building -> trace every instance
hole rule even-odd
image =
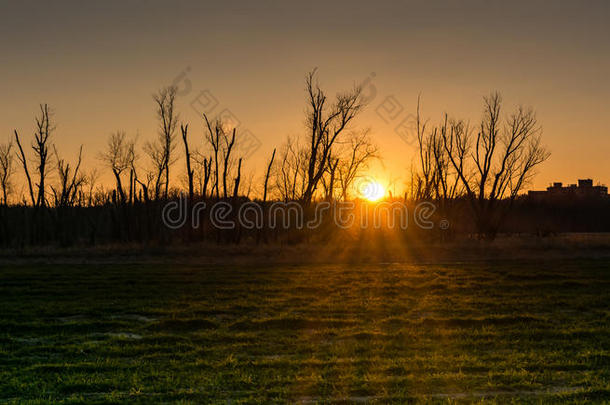
[[[544,191],[529,191],[528,196],[533,199],[538,200],[580,200],[584,199],[588,200],[593,199],[608,198],[608,188],[603,185],[593,185],[593,179],[579,179],[577,184],[570,184],[565,186],[560,182],[556,182],[551,185]]]

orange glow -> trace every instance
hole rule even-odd
[[[362,192],[361,193],[363,198],[369,201],[374,202],[379,200],[384,197],[385,193],[384,187],[377,181],[371,180],[366,183],[362,188]]]

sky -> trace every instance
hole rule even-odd
[[[245,171],[261,177],[274,147],[279,147],[287,136],[305,133],[305,101],[304,74],[317,67],[321,86],[331,95],[364,82],[370,104],[354,124],[360,128],[369,127],[384,159],[371,172],[392,189],[402,188],[416,152],[407,135],[396,128],[415,114],[418,94],[422,99],[423,116],[437,122],[443,114],[476,122],[482,115],[482,97],[496,90],[502,93],[507,114],[519,104],[535,108],[551,158],[542,167],[530,188],[545,188],[551,181],[575,182],[579,178],[593,178],[595,182],[610,183],[610,121],[607,117],[610,105],[610,3],[606,1],[442,1],[400,2],[351,0],[294,2],[280,1],[155,1],[57,2],[1,1],[0,7],[0,141],[7,141],[16,128],[25,139],[32,136],[38,103],[47,103],[54,109],[57,126],[54,141],[63,157],[73,159],[82,143],[87,167],[101,164],[96,158],[111,133],[121,129],[138,138],[140,145],[155,135],[157,128],[152,94],[162,87],[176,82],[181,89],[177,104],[182,121],[190,123],[192,141],[196,146],[203,143],[202,100],[213,100],[212,115],[226,110],[261,143],[244,164]],[[179,161],[173,171],[183,171]],[[389,104],[396,108],[389,114]]]

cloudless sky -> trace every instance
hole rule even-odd
[[[317,66],[322,86],[332,95],[368,79],[375,96],[356,125],[370,128],[385,160],[373,170],[385,183],[392,181],[401,189],[415,151],[394,130],[399,121],[414,113],[418,94],[422,95],[424,115],[436,122],[443,112],[475,122],[481,117],[483,96],[496,89],[504,95],[506,113],[520,103],[536,108],[544,139],[553,156],[541,169],[532,187],[542,188],[552,181],[575,182],[577,178],[589,177],[610,184],[610,121],[608,117],[610,102],[610,3],[606,1],[480,1],[396,2],[346,1],[248,1],[164,2],[156,1],[58,2],[2,1],[0,5],[0,142],[9,138],[14,128],[30,138],[39,102],[51,104],[58,124],[54,142],[65,157],[72,158],[83,143],[87,166],[99,165],[95,158],[111,132],[124,129],[130,135],[139,134],[140,144],[153,136],[157,128],[152,93],[170,83],[185,70],[192,89],[177,100],[183,121],[190,122],[192,143],[202,143],[203,123],[189,104],[205,89],[218,100],[218,111],[228,108],[263,144],[246,163],[245,169],[261,177],[273,147],[280,146],[286,136],[304,132],[304,74]],[[390,96],[404,108],[395,120],[384,121],[375,110]],[[177,162],[174,173],[184,171]]]

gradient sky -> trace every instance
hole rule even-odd
[[[610,1],[544,1],[390,2],[353,1],[338,2],[227,1],[189,2],[112,1],[102,2],[1,2],[0,7],[0,140],[8,139],[14,128],[31,137],[34,114],[42,101],[54,107],[58,127],[54,140],[63,155],[72,158],[83,143],[87,166],[99,164],[95,159],[110,133],[119,129],[140,137],[140,145],[157,130],[151,93],[170,83],[188,67],[192,91],[178,100],[182,119],[191,123],[193,143],[202,141],[203,125],[189,104],[202,91],[208,89],[219,102],[219,108],[228,108],[263,144],[244,167],[260,176],[274,146],[280,146],[286,136],[304,132],[304,74],[318,66],[322,86],[331,94],[373,77],[376,96],[357,124],[372,129],[373,136],[383,152],[384,163],[373,170],[386,183],[392,180],[401,188],[415,152],[377,114],[374,108],[391,95],[405,108],[399,119],[414,112],[418,93],[422,94],[424,115],[436,121],[444,111],[453,116],[477,121],[481,116],[483,96],[496,89],[504,95],[506,111],[519,103],[535,107],[552,157],[541,169],[532,187],[541,188],[555,180],[574,183],[577,178],[589,177],[610,184],[610,121],[607,117],[610,105]]]

